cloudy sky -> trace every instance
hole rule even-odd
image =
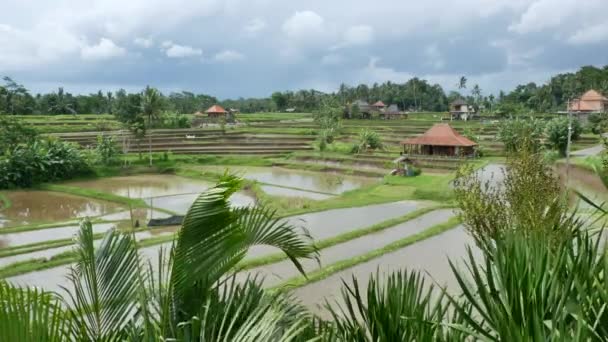
[[[0,15],[0,75],[10,75],[35,92],[52,90],[62,86],[74,94],[121,88],[136,91],[149,84],[166,91],[190,90],[211,94],[222,98],[233,97],[266,96],[275,90],[302,89],[335,90],[341,82],[352,84],[390,81],[401,82],[415,76],[440,84],[447,90],[454,89],[459,75],[466,75],[470,84],[478,83],[485,93],[511,89],[516,84],[532,81],[545,83],[552,74],[574,70],[583,65],[608,65],[608,0],[287,0],[3,0]]]

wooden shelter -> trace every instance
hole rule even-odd
[[[414,138],[405,139],[401,143],[404,148],[404,154],[411,155],[446,156],[451,157],[467,157],[474,156],[477,144],[469,139],[461,135],[448,124],[440,123],[434,125],[422,135]]]
[[[222,107],[218,105],[213,105],[208,109],[204,112],[209,116],[207,117],[212,117],[216,118],[219,117],[224,116],[229,113]]]

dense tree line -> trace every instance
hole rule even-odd
[[[506,114],[521,112],[550,112],[565,109],[567,100],[575,98],[592,88],[608,95],[608,66],[601,67],[584,66],[576,72],[555,75],[544,86],[531,83],[519,85],[509,93],[502,91],[498,95],[486,94],[476,83],[467,87],[467,79],[464,75],[457,80],[458,91],[445,92],[440,85],[417,78],[413,78],[404,83],[396,83],[389,81],[381,84],[375,83],[371,86],[364,84],[353,86],[342,84],[336,92],[324,93],[313,89],[307,90],[275,92],[268,98],[242,98],[219,101],[214,96],[183,91],[166,94],[160,93],[163,110],[178,113],[192,113],[201,111],[218,102],[226,108],[237,108],[244,113],[276,111],[284,111],[291,108],[299,112],[316,112],[323,106],[323,102],[329,98],[345,105],[356,100],[364,100],[369,102],[382,101],[387,104],[396,104],[400,110],[421,111],[446,111],[450,102],[462,97],[481,110]],[[135,116],[141,100],[141,92],[129,93],[123,89],[113,92],[99,92],[87,95],[74,95],[61,89],[45,94],[32,94],[22,85],[8,77],[3,77],[4,82],[0,87],[0,113],[7,114],[96,114],[107,113],[114,114],[122,118]]]
[[[141,92],[130,93],[123,89],[113,92],[99,92],[87,95],[74,95],[61,88],[49,93],[32,95],[25,87],[8,77],[3,77],[4,84],[0,85],[0,114],[26,115],[33,114],[114,114],[125,121],[137,115],[140,111],[142,96]],[[167,94],[160,94],[160,104],[163,110],[178,113],[192,113],[205,110],[212,105],[218,102],[217,98],[204,94],[198,94],[184,91]]]

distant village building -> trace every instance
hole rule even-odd
[[[285,112],[290,113],[292,113],[296,111],[296,110],[295,106],[294,108],[289,108],[285,109]]]
[[[406,139],[402,141],[404,155],[418,155],[437,156],[460,157],[470,157],[475,155],[475,149],[477,144],[469,139],[461,135],[448,124],[442,123],[434,125],[422,135],[414,138]]]
[[[355,100],[347,109],[349,117],[353,117],[352,112],[352,108],[356,106],[358,108],[362,118],[371,118],[375,114],[384,119],[390,119],[403,118],[408,116],[403,112],[401,112],[396,104],[392,104],[388,106],[384,103],[382,101],[378,101],[370,105],[366,100]]]
[[[229,113],[224,108],[218,105],[214,105],[205,111],[208,117],[213,118],[218,118],[224,116]]]
[[[468,120],[472,118],[477,114],[473,106],[468,104],[467,102],[462,99],[457,99],[450,104],[450,120]]]
[[[392,104],[380,111],[380,117],[386,119],[398,119],[407,118],[407,114],[404,112],[400,111],[397,105],[396,104]]]
[[[604,113],[608,112],[608,99],[596,90],[591,89],[584,93],[581,97],[570,102],[569,111],[574,113],[579,119],[583,121],[587,121],[589,114],[596,113]]]
[[[371,105],[371,106],[376,109],[380,111],[386,108],[386,106],[382,101],[378,101]]]

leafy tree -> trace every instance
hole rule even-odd
[[[541,147],[541,141],[544,129],[544,124],[541,120],[533,119],[528,120],[517,118],[503,121],[499,124],[497,137],[504,145],[505,150],[508,152],[517,152],[521,147],[530,148],[534,151],[539,151]]]
[[[465,89],[466,87],[467,82],[467,78],[465,76],[461,76],[458,83],[458,88],[461,89]]]
[[[588,125],[592,133],[600,135],[601,134],[608,131],[608,115],[604,113],[594,113],[589,115],[588,120]]]
[[[149,165],[152,166],[152,133],[151,129],[153,126],[153,120],[159,119],[160,113],[163,105],[162,101],[161,94],[157,89],[147,86],[142,93],[141,98],[141,102],[140,107],[142,116],[148,118],[149,158]]]
[[[22,123],[24,122],[5,116],[0,116],[0,156],[6,152],[11,150],[22,144],[29,144],[33,142],[37,139],[37,131],[33,128]]]
[[[52,114],[76,114],[74,103],[74,99],[71,94],[65,93],[63,88],[61,86],[56,93],[49,95],[48,102],[48,112]]]
[[[569,132],[569,118],[557,118],[548,122],[546,126],[546,132],[547,140],[551,147],[559,151],[562,156],[566,154],[567,145]],[[570,135],[572,141],[577,140],[582,132],[582,128],[579,121],[576,119],[572,119],[572,129]]]
[[[271,98],[274,103],[279,111],[283,111],[287,106],[288,104],[288,100],[286,96],[280,92],[276,92],[272,93]]]
[[[113,136],[105,135],[99,135],[97,138],[97,143],[95,147],[95,154],[97,158],[97,161],[103,165],[109,165],[117,163],[119,160],[120,151],[116,145],[115,141]]]

